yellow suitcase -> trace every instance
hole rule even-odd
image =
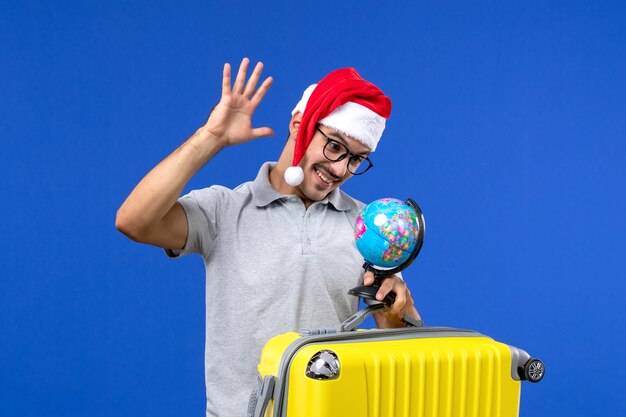
[[[259,367],[259,388],[251,396],[247,416],[254,417],[430,417],[438,416],[457,417],[519,416],[520,380],[538,382],[544,376],[544,365],[540,360],[532,358],[522,350],[499,342],[473,331],[449,328],[423,327],[411,320],[414,326],[397,329],[352,330],[367,316],[383,306],[377,305],[362,310],[335,329],[318,329],[287,333],[273,338],[264,346]]]

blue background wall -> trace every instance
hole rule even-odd
[[[523,416],[621,415],[626,405],[623,356],[624,235],[626,138],[626,10],[625,2],[563,1],[394,2],[362,1],[273,2],[269,3],[219,2],[25,2],[0,4],[0,316],[0,416],[201,416],[203,411],[204,276],[200,257],[169,261],[159,249],[134,244],[114,229],[115,211],[142,176],[202,124],[219,97],[222,62],[238,63],[243,56],[263,61],[276,82],[255,116],[255,124],[273,126],[277,136],[223,151],[192,180],[187,190],[215,183],[231,186],[252,178],[263,161],[276,158],[286,138],[289,112],[305,87],[336,67],[353,66],[392,97],[394,108],[372,172],[350,181],[344,189],[365,202],[387,196],[416,198],[426,214],[428,233],[422,254],[405,274],[426,323],[472,328],[529,351],[547,362],[547,376],[539,385],[523,384],[521,410]]]

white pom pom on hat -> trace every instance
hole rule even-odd
[[[295,187],[299,185],[303,181],[304,177],[304,173],[301,167],[297,166],[289,166],[285,172],[284,177],[286,182],[290,185]]]
[[[305,90],[301,99],[293,110],[292,115],[298,112],[303,114],[297,136],[292,166],[287,169],[284,176],[287,183],[292,186],[300,185],[304,177],[303,170],[298,166],[315,133],[315,127],[318,123],[351,137],[365,145],[373,151],[375,150],[384,130],[386,121],[391,111],[391,101],[381,90],[371,83],[365,80],[352,68],[345,68],[332,72],[318,83],[310,86]]]

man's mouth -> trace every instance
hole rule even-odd
[[[320,179],[325,183],[329,185],[331,185],[339,180],[335,179],[331,176],[315,167],[314,169]]]

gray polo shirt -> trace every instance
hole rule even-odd
[[[358,299],[347,294],[348,289],[361,284],[363,276],[362,259],[354,244],[354,223],[363,204],[337,189],[321,201],[313,203],[307,210],[299,197],[278,194],[269,183],[269,172],[274,163],[264,163],[254,181],[244,183],[233,190],[219,186],[193,191],[179,199],[187,215],[189,230],[187,243],[181,251],[167,251],[170,256],[198,253],[203,257],[206,268],[206,329],[205,374],[207,397],[207,416],[231,417],[244,416],[249,396],[256,383],[256,369],[263,346],[271,337],[285,332],[308,328],[334,326],[356,312]]]

